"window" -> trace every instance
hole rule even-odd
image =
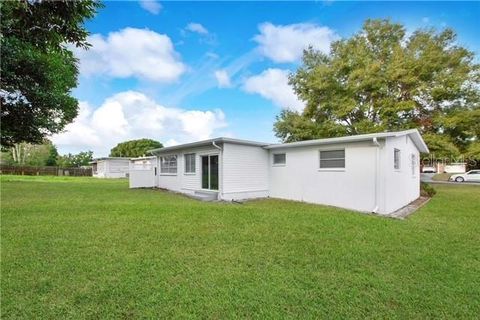
[[[415,154],[411,154],[411,171],[412,177],[415,177],[416,176],[417,164],[416,156]]]
[[[400,150],[395,148],[394,151],[394,168],[395,170],[399,170],[400,168]]]
[[[282,154],[273,154],[273,164],[276,165],[285,165],[286,163],[286,154],[284,153],[280,153]]]
[[[195,173],[196,171],[195,154],[193,153],[189,154],[185,154],[184,156],[185,164],[185,173]]]
[[[160,157],[160,166],[161,168],[160,172],[163,173],[176,174],[177,172],[177,156],[175,155],[170,155],[172,156],[168,156]]]
[[[328,169],[345,168],[345,150],[327,150],[325,151],[320,151],[320,168],[323,169]]]

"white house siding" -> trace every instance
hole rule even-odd
[[[261,147],[230,143],[223,144],[223,185],[221,197],[225,200],[238,200],[252,198],[267,197],[269,194],[269,182],[268,178],[269,170],[269,152]]]
[[[362,211],[371,212],[375,206],[375,173],[376,147],[370,142],[361,142],[345,144],[297,147],[281,149],[270,149],[269,175],[270,197],[288,199],[335,206]],[[345,170],[331,170],[319,169],[319,150],[334,150],[337,149],[345,149]],[[286,166],[273,166],[273,157],[274,153],[286,153]]]
[[[383,195],[385,200],[383,204],[382,213],[390,213],[399,209],[418,198],[420,195],[420,188],[419,169],[420,157],[418,149],[408,135],[403,136],[387,138],[385,146],[382,151],[383,157],[382,171],[384,178],[385,189]],[[400,149],[400,170],[394,169],[394,148]],[[411,155],[415,155],[415,165],[412,172],[412,166]]]
[[[96,166],[97,164],[97,168],[96,172],[93,172],[93,176],[99,178],[104,178],[106,174],[106,161],[100,160],[102,161],[97,161]]]
[[[97,160],[97,172],[93,174],[94,177],[103,178],[126,178],[129,171],[129,159],[105,159],[103,160]]]
[[[111,159],[113,160],[107,160],[106,163],[106,174],[108,178],[126,178],[129,171],[129,159],[119,160],[114,159],[116,160]]]
[[[187,148],[173,151],[167,154],[158,154],[157,185],[158,187],[180,192],[192,194],[196,191],[201,190],[201,155],[219,155],[219,173],[220,171],[219,181],[220,187],[222,182],[221,167],[221,161],[220,150],[212,146],[207,147]],[[161,173],[160,162],[160,157],[168,155],[177,155],[177,174],[167,174]],[[184,154],[189,154],[191,153],[195,153],[195,173],[185,173]]]

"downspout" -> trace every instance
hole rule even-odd
[[[220,151],[219,164],[219,169],[221,178],[220,182],[219,190],[220,200],[222,200],[223,196],[222,197],[223,191],[223,148],[217,145],[215,141],[212,141],[212,143],[213,147],[214,147]]]
[[[375,208],[371,211],[374,213],[378,213],[379,206],[378,203],[378,174],[379,168],[378,170],[379,162],[379,150],[381,146],[376,137],[374,137],[372,142],[377,148],[376,147],[375,166],[374,185],[375,194],[374,198],[374,202]]]

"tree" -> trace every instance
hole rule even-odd
[[[317,138],[417,128],[423,133],[445,138],[434,138],[437,142],[442,139],[441,149],[447,144],[463,153],[472,141],[479,138],[480,100],[480,78],[479,65],[474,63],[474,54],[455,43],[456,35],[450,28],[438,33],[433,30],[417,30],[407,38],[404,26],[385,20],[367,20],[361,31],[347,39],[337,41],[332,44],[330,56],[310,48],[304,51],[302,66],[289,79],[297,96],[307,104],[302,114],[284,110],[278,117],[274,127],[275,134],[285,142]],[[435,145],[431,145],[431,151],[435,151]]]
[[[57,165],[61,167],[73,167],[88,166],[89,164],[93,159],[93,151],[86,151],[84,152],[80,152],[77,154],[73,154],[69,153],[66,155],[58,156],[57,161]]]
[[[164,146],[159,142],[154,140],[148,139],[140,139],[136,140],[132,140],[123,142],[118,144],[113,148],[111,149],[110,156],[113,157],[137,157],[142,156],[146,154],[148,150],[159,148],[161,148]]]
[[[11,156],[12,162],[10,163],[18,165],[41,166],[50,166],[55,165],[55,160],[58,155],[56,147],[48,140],[44,140],[43,144],[32,144],[23,142],[13,145],[9,151],[8,150],[9,155],[7,158],[8,160]]]
[[[1,145],[9,147],[21,142],[40,143],[48,135],[59,132],[76,117],[78,106],[77,100],[71,96],[71,90],[76,86],[78,73],[77,62],[72,52],[68,48],[68,44],[87,49],[89,45],[86,40],[88,33],[83,24],[86,19],[92,18],[101,4],[96,0],[68,1],[37,1],[13,0],[2,2],[1,7],[0,37],[1,57],[0,101],[2,106],[0,114],[1,118]]]

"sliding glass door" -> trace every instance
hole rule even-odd
[[[219,159],[218,155],[211,155],[207,156],[201,156],[202,182],[202,189],[218,190],[219,186]]]

